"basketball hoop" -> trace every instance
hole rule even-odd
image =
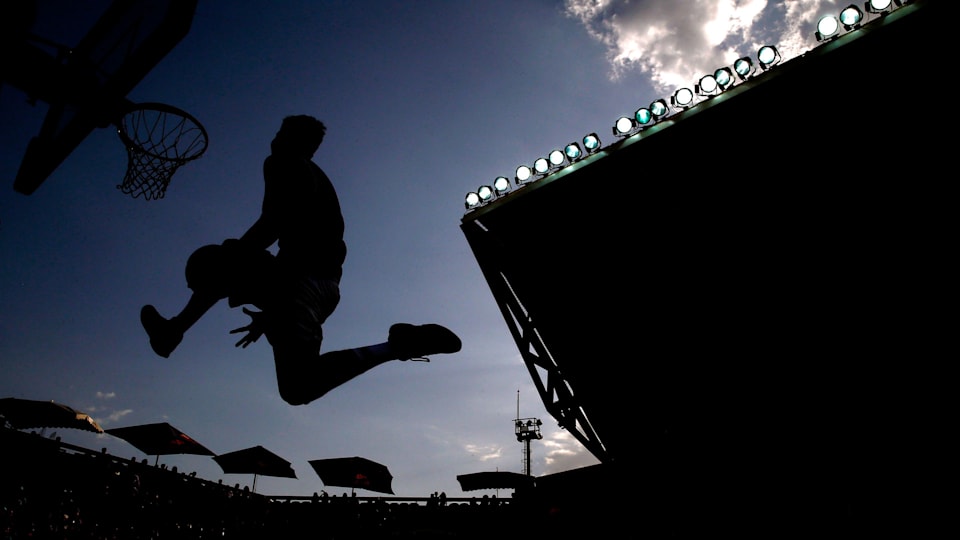
[[[169,105],[158,103],[142,103],[132,105],[123,115],[117,125],[119,136],[127,149],[128,165],[122,184],[117,186],[122,192],[137,198],[142,195],[147,200],[163,198],[172,176],[180,166],[200,157],[207,149],[207,133],[202,124],[185,111]]]

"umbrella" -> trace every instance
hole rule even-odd
[[[9,397],[0,399],[0,415],[16,429],[41,428],[56,427],[78,429],[102,434],[103,430],[89,415],[80,412],[68,406],[51,401],[45,401],[29,400]]]
[[[391,485],[393,477],[386,466],[362,457],[345,457],[314,460],[308,461],[326,486],[348,487],[354,489],[359,488],[382,493],[393,494]]]
[[[156,456],[157,463],[160,455],[187,454],[214,456],[214,453],[178,429],[167,423],[153,423],[106,430],[106,433],[125,440],[146,454]]]
[[[463,491],[468,491],[484,489],[516,489],[529,488],[535,485],[534,477],[525,474],[503,471],[495,471],[493,472],[481,472],[459,475],[456,477]]]
[[[291,478],[297,478],[295,473],[288,461],[261,446],[256,446],[249,448],[219,455],[213,458],[221,467],[224,473],[254,474],[253,492],[255,492],[257,475]]]

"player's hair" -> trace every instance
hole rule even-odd
[[[305,144],[315,148],[320,146],[323,141],[325,135],[326,129],[325,125],[319,120],[309,115],[293,115],[285,117],[282,123],[281,130],[289,133],[296,138],[304,142]]]

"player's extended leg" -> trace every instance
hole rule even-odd
[[[142,306],[140,316],[141,322],[150,339],[150,344],[155,353],[162,357],[167,358],[180,343],[183,339],[184,333],[206,313],[221,298],[195,293],[191,296],[183,310],[177,315],[169,319],[162,317],[154,306],[150,305]]]
[[[188,288],[194,291],[181,312],[169,319],[162,317],[153,305],[145,305],[141,310],[141,322],[150,339],[150,343],[155,353],[165,358],[169,356],[182,340],[184,334],[217,302],[229,296],[234,306],[234,295],[248,295],[255,299],[244,299],[237,302],[261,304],[251,291],[258,291],[257,282],[262,280],[272,257],[267,251],[250,252],[246,250],[233,241],[228,241],[221,245],[206,245],[194,251],[188,259],[185,271]]]
[[[377,366],[392,360],[426,360],[430,355],[456,353],[461,349],[461,341],[455,333],[439,324],[416,325],[400,323],[391,326],[387,342],[376,345],[330,352],[318,355],[319,345],[312,347],[298,345],[294,342],[286,343],[276,335],[267,334],[273,346],[280,396],[291,405],[307,404],[321,397],[333,389]]]

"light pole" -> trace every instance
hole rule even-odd
[[[515,420],[515,433],[518,441],[524,443],[522,466],[523,464],[523,473],[529,477],[531,474],[530,441],[536,439],[542,439],[542,435],[539,428],[542,424],[541,420],[534,418],[519,418],[519,389],[518,391],[517,416]]]

